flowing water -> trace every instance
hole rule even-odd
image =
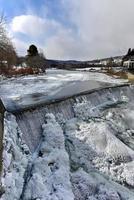
[[[37,108],[25,111],[23,111],[17,114],[18,113],[15,114],[17,119],[17,121],[23,133],[24,140],[26,141],[32,152],[34,152],[34,151],[38,145],[41,137],[41,131],[42,133],[41,127],[42,125],[45,121],[45,117],[46,113],[52,113],[55,115],[59,113],[61,113],[62,114],[64,119],[67,120],[72,118],[75,117],[74,109],[73,108],[75,103],[86,101],[90,102],[92,108],[102,107],[109,106],[109,107],[116,106],[116,104],[124,102],[123,101],[123,97],[128,97],[130,102],[133,101],[134,97],[134,87],[126,85],[127,86],[119,86],[103,89],[96,90],[84,93],[86,94],[77,95],[63,100],[46,105],[37,107]]]

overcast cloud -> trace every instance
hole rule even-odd
[[[60,21],[53,18],[49,18],[45,15],[41,17],[34,14],[29,14],[17,16],[13,18],[10,25],[12,34],[14,35],[14,40],[16,46],[19,52],[24,52],[26,51],[25,47],[31,43],[29,42],[35,41],[37,45],[43,49],[45,54],[47,58],[60,59],[76,59],[80,60],[97,58],[111,56],[116,55],[120,55],[126,52],[129,47],[134,47],[134,10],[133,12],[134,4],[134,0],[61,0],[59,1],[65,14],[63,17],[70,26]],[[17,33],[21,33],[27,35],[32,39],[29,41],[20,41],[15,35]]]

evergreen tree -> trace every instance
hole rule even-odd
[[[131,48],[129,48],[128,51],[127,55],[131,55]]]
[[[36,46],[32,44],[31,46],[30,44],[28,51],[27,49],[28,55],[29,56],[37,56],[38,54],[38,50]]]

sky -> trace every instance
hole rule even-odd
[[[58,59],[67,60],[71,59],[76,60],[88,60],[113,56],[121,55],[127,52],[127,48],[134,48],[134,0],[0,0],[0,11],[5,14],[7,21],[7,29],[15,47],[19,55],[26,55],[29,45],[34,44],[41,50],[42,50],[48,59]]]

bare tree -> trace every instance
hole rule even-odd
[[[39,48],[39,56],[42,58],[46,59],[46,57],[45,57],[43,49]]]
[[[0,20],[0,71],[5,70],[3,69],[7,70],[6,69],[8,70],[11,66],[15,64],[16,62],[17,57],[16,52],[10,39],[7,35],[6,29],[5,26],[5,20],[4,15],[1,15]]]

